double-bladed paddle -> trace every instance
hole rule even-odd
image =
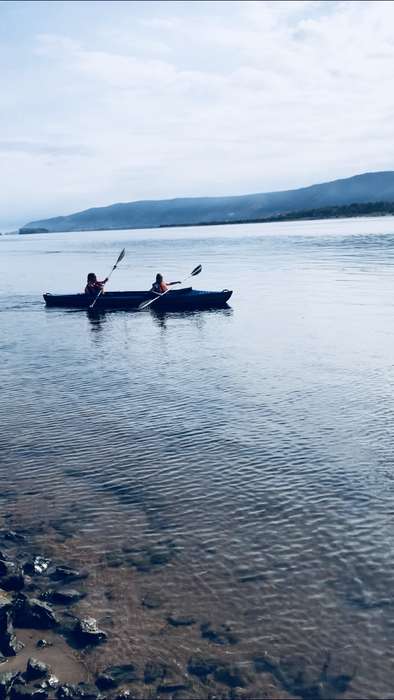
[[[108,281],[113,272],[116,268],[117,266],[125,256],[126,252],[124,248],[119,255],[117,260],[107,278],[107,282]],[[100,289],[94,300],[90,305],[89,307],[91,310],[94,306],[96,302],[102,293],[104,288]]]
[[[154,292],[158,295],[153,298],[143,302],[138,306],[138,310],[142,310],[146,308],[162,297],[166,294],[172,290],[169,288],[162,293],[158,293]],[[202,270],[202,266],[198,265],[186,278],[178,283],[176,284],[182,284],[190,278],[200,274]]]

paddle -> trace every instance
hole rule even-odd
[[[154,292],[158,295],[153,298],[143,302],[138,306],[138,310],[142,310],[146,308],[163,296],[172,290],[169,288],[161,294]],[[198,265],[185,279],[176,284],[182,284],[188,279],[197,275],[201,273],[202,269],[202,265]]]
[[[124,248],[119,255],[117,260],[111,271],[108,276],[107,278],[107,282],[108,280],[117,266],[125,256],[126,252]],[[103,292],[103,288],[99,290],[99,291],[91,305],[88,306],[91,310],[94,306],[97,300]]]

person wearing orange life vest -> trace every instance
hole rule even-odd
[[[168,282],[164,282],[162,273],[161,275],[159,272],[156,276],[155,282],[153,284],[150,290],[158,294],[162,294],[168,290],[170,286],[181,283],[180,281]]]
[[[96,295],[103,290],[104,284],[109,280],[106,278],[102,281],[97,280],[96,273],[89,273],[87,277],[87,283],[85,289],[85,294],[92,295]]]

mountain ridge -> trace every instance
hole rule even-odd
[[[150,228],[155,228],[182,225],[204,225],[241,221],[250,221],[294,213],[304,210],[317,209],[325,207],[367,203],[372,201],[387,202],[394,202],[394,171],[379,171],[365,173],[295,189],[272,192],[214,197],[189,197],[158,200],[140,200],[129,202],[121,202],[102,207],[94,207],[68,215],[32,221],[19,229],[19,233],[74,231]]]

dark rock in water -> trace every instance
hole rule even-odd
[[[116,688],[117,684],[115,680],[108,674],[104,672],[98,675],[96,679],[96,683],[97,687],[101,690],[107,690],[111,689]]]
[[[190,686],[186,683],[181,680],[177,682],[174,680],[169,681],[165,681],[158,686],[157,689],[158,693],[167,693],[169,694],[178,693],[181,691],[187,690]]]
[[[49,667],[45,664],[32,657],[28,658],[27,668],[25,674],[25,678],[29,681],[47,677],[49,673]]]
[[[3,529],[1,530],[0,531],[0,536],[3,540],[8,541],[20,543],[26,541],[26,537],[20,532],[15,531],[11,530]]]
[[[60,700],[72,699],[77,698],[77,691],[75,686],[69,684],[65,684],[63,685],[62,685],[58,688],[56,693],[56,697]]]
[[[58,688],[59,684],[59,679],[54,675],[50,675],[48,678],[43,681],[40,685],[40,687],[49,690],[53,690]]]
[[[233,664],[222,664],[217,667],[214,672],[214,679],[218,682],[222,683],[232,688],[239,687],[245,687],[248,683],[248,678],[241,670],[237,665]]]
[[[60,581],[69,582],[84,579],[88,577],[88,572],[76,570],[67,566],[58,566],[49,572],[48,572],[51,579],[56,581]]]
[[[26,686],[18,685],[13,685],[10,695],[11,700],[47,700],[48,696],[48,693],[45,689]]]
[[[29,561],[24,564],[23,569],[24,573],[31,576],[37,575],[41,575],[46,573],[51,563],[51,560],[40,556],[36,556],[32,561]]]
[[[53,646],[53,643],[44,639],[40,639],[39,641],[38,639],[36,646],[39,648],[44,648],[48,647]]]
[[[14,605],[14,621],[16,626],[21,628],[50,629],[58,626],[58,620],[52,609],[48,603],[33,598],[29,599],[24,594],[20,594]]]
[[[204,679],[215,671],[220,662],[211,658],[206,658],[199,656],[192,656],[189,660],[187,669],[189,673],[190,673]]]
[[[144,675],[144,683],[149,684],[154,682],[157,680],[163,680],[167,673],[167,669],[166,665],[160,662],[149,662],[145,664]]]
[[[24,577],[21,568],[11,561],[0,560],[0,586],[3,590],[10,591],[18,591],[23,589],[25,585]]]
[[[51,590],[43,594],[44,599],[56,604],[70,605],[75,603],[82,599],[85,595],[85,593],[72,589],[63,588],[59,588],[54,590]]]
[[[99,691],[94,686],[87,683],[79,683],[76,687],[76,697],[86,700],[98,700],[103,697]]]
[[[21,591],[25,586],[25,579],[21,571],[15,571],[15,573],[8,576],[5,576],[0,579],[1,588],[6,591]]]
[[[136,668],[133,664],[125,664],[123,665],[112,666],[107,668],[96,678],[96,686],[102,690],[113,688],[123,684],[139,680],[139,677]]]
[[[80,620],[78,620],[75,630],[75,634],[77,638],[80,643],[85,645],[90,644],[97,644],[106,641],[107,637],[106,633],[98,628],[96,620],[92,617],[88,617]]]
[[[21,643],[17,642],[13,627],[12,620],[11,611],[7,611],[0,624],[0,649],[1,653],[5,656],[15,656],[20,650],[23,646]]]
[[[156,609],[161,607],[162,603],[161,599],[157,596],[155,594],[149,593],[144,596],[144,597],[142,601],[142,605],[147,608],[152,609]]]
[[[209,623],[202,623],[200,627],[202,637],[208,639],[213,642],[217,644],[223,645],[228,644],[234,645],[239,641],[237,636],[233,632],[230,626],[225,624],[220,625],[215,628]]]
[[[184,626],[190,626],[196,623],[196,621],[193,617],[183,616],[184,617],[180,616],[169,615],[168,617],[167,615],[167,621],[170,625],[175,627]]]
[[[275,670],[278,664],[279,663],[272,658],[266,653],[262,654],[264,655],[258,656],[253,659],[256,672],[266,673],[270,673],[272,674]]]
[[[13,681],[17,674],[10,672],[0,673],[0,700],[5,700],[7,696],[8,691],[11,686]]]
[[[343,672],[338,672],[344,667],[340,661],[338,665],[331,664],[332,671],[328,672],[332,656],[328,655],[320,674],[316,674],[309,664],[308,660],[299,655],[284,657],[277,661],[266,654],[254,659],[254,664],[256,672],[269,672],[276,678],[285,690],[305,700],[331,700],[348,689],[353,676]]]

